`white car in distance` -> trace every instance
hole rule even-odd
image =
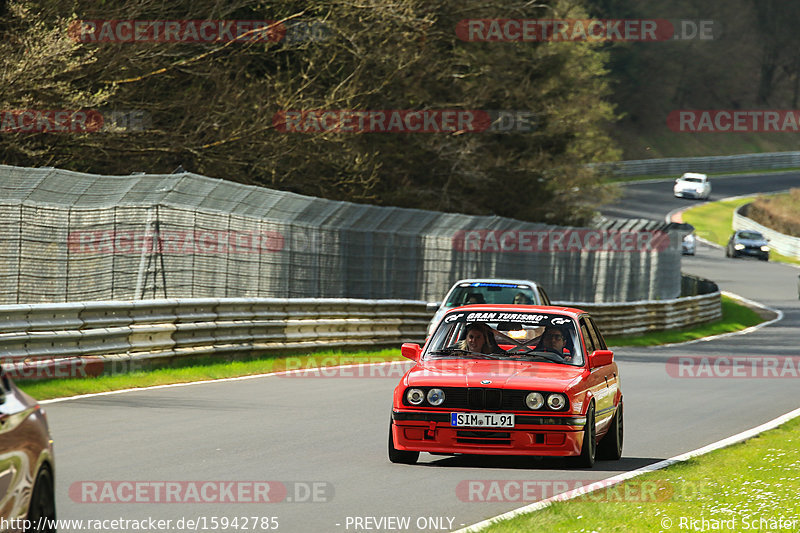
[[[677,197],[701,199],[708,199],[711,192],[711,185],[706,174],[694,173],[686,172],[681,177],[676,179],[673,189],[674,196]]]
[[[462,305],[481,304],[551,305],[550,300],[542,286],[537,282],[529,280],[484,278],[480,279],[463,279],[456,282],[447,293],[443,302],[429,303],[427,308],[437,310],[428,327],[428,335],[431,335],[441,319],[448,310]]]

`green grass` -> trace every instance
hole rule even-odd
[[[719,334],[742,330],[760,323],[764,321],[759,314],[750,308],[737,303],[734,299],[723,295],[721,299],[722,313],[722,320],[691,328],[676,330],[671,330],[646,334],[634,337],[628,336],[610,336],[606,338],[607,344],[612,347],[631,346],[646,346],[682,342]]]
[[[620,485],[582,496],[575,500],[555,503],[541,510],[490,526],[483,531],[491,533],[520,533],[533,531],[562,532],[601,532],[700,531],[701,521],[694,530],[688,520],[725,520],[724,527],[706,525],[706,531],[783,531],[792,532],[800,530],[800,453],[800,418],[795,418],[780,427],[738,444],[627,481]],[[752,528],[753,520],[781,518],[797,520],[791,528],[774,527]],[[681,517],[688,521],[681,528]]]
[[[22,390],[40,400],[125,389],[254,375],[285,370],[352,364],[376,363],[386,361],[405,360],[398,349],[386,349],[377,351],[350,352],[328,351],[296,356],[277,356],[257,359],[221,361],[217,358],[208,357],[186,361],[179,360],[164,368],[150,369],[137,368],[135,363],[120,363],[120,368],[111,374],[97,377],[36,380],[15,380]],[[763,321],[755,312],[723,296],[723,321],[685,330],[654,333],[638,337],[607,337],[608,346],[642,346],[678,342],[745,328]]]
[[[38,400],[109,391],[169,384],[219,379],[260,374],[285,370],[363,363],[373,363],[406,359],[400,355],[400,349],[384,349],[386,350],[354,352],[324,351],[306,355],[275,357],[247,360],[221,361],[210,357],[175,363],[168,367],[149,370],[125,367],[120,369],[120,373],[87,378],[70,378],[39,380],[15,380],[20,388]]]
[[[733,232],[732,225],[733,214],[736,208],[753,201],[755,197],[741,198],[726,201],[712,202],[688,209],[682,213],[683,221],[688,223],[695,227],[695,234],[699,237],[725,247]],[[770,261],[800,264],[800,260],[783,255],[770,250]]]
[[[752,202],[754,198],[738,198],[738,199],[708,203],[688,209],[682,213],[683,221],[688,223],[695,227],[695,234],[699,237],[722,246],[726,245],[729,238],[733,232],[732,225],[732,219],[735,209],[745,204]]]

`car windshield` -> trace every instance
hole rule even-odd
[[[680,181],[688,182],[697,183],[701,183],[704,181],[700,178],[692,177],[684,177],[680,179],[682,180]]]
[[[764,239],[763,235],[757,232],[753,231],[743,231],[739,233],[739,238],[747,240],[762,240]]]
[[[439,325],[426,348],[424,359],[492,359],[522,361],[547,362],[579,366],[583,365],[584,359],[574,320],[568,316],[552,313],[528,313],[512,311],[466,311],[449,313]]]
[[[540,304],[532,288],[527,285],[500,283],[475,282],[462,284],[455,288],[450,294],[445,305],[448,308],[473,304],[515,304],[519,305]]]

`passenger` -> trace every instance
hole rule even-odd
[[[519,292],[514,295],[513,304],[518,305],[529,305],[532,303],[530,298],[522,292]]]
[[[480,323],[474,323],[467,326],[465,339],[458,343],[459,349],[477,353],[488,354],[493,353],[493,348],[489,340],[490,333],[485,325]]]

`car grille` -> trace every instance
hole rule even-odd
[[[474,410],[508,410],[512,411],[529,410],[525,404],[525,397],[531,390],[513,390],[490,388],[443,387],[445,402],[438,408]],[[404,405],[410,405],[404,395],[403,400]],[[423,387],[425,394],[432,387]]]

